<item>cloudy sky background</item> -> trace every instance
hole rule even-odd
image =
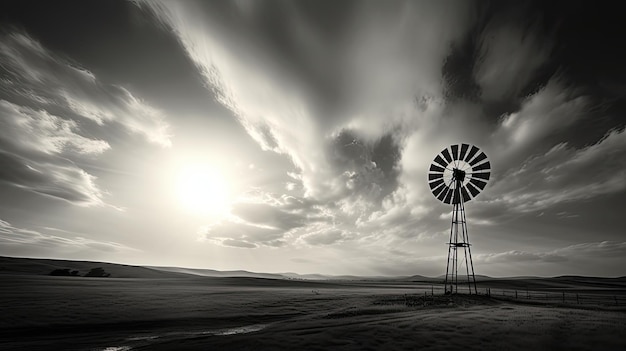
[[[622,212],[626,205],[626,67],[626,51],[620,34],[625,21],[611,2],[400,1],[194,1],[176,2],[66,1],[51,3],[7,1],[0,6],[0,255],[99,260],[124,263],[277,272],[372,275],[444,274],[451,208],[435,199],[427,187],[427,169],[433,158],[447,145],[463,143],[477,144],[488,156],[494,169],[486,190],[466,205],[476,273],[495,276],[576,274],[606,276],[626,276],[626,242]],[[189,170],[209,169],[215,194],[210,211],[194,208],[180,194]]]

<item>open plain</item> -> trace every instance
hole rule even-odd
[[[404,281],[317,281],[239,277],[164,276],[157,278],[119,278],[59,277],[29,274],[2,274],[0,296],[0,350],[94,350],[109,351],[132,350],[297,350],[446,350],[453,349],[476,350],[626,350],[626,339],[621,335],[626,328],[626,309],[620,305],[624,298],[624,290],[620,279],[599,287],[598,296],[611,296],[605,303],[581,304],[546,301],[498,296],[497,289],[531,287],[534,294],[556,288],[573,297],[577,291],[591,292],[592,288],[581,279],[577,287],[574,279],[531,280],[505,280],[479,283],[479,295],[442,295],[440,285],[427,282]],[[484,295],[489,286],[494,286],[491,297]]]

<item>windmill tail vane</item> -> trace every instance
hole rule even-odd
[[[429,168],[428,177],[429,186],[434,196],[445,204],[453,204],[450,234],[448,244],[448,249],[446,273],[444,283],[446,293],[458,293],[460,282],[462,287],[466,282],[470,294],[477,294],[477,290],[468,231],[466,213],[464,204],[477,196],[485,187],[490,177],[491,165],[485,153],[475,146],[467,144],[462,144],[450,146],[441,151],[434,159]],[[459,270],[462,276],[464,272],[466,279],[459,282]]]

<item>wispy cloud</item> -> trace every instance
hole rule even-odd
[[[160,112],[141,101],[124,88],[105,84],[98,80],[94,74],[43,47],[38,41],[21,32],[5,33],[0,34],[0,71],[3,77],[0,92],[0,128],[4,131],[0,135],[0,157],[3,166],[0,172],[0,180],[15,187],[63,200],[82,206],[100,206],[106,204],[105,193],[96,183],[97,178],[80,167],[81,160],[92,159],[112,148],[109,142],[93,135],[107,135],[103,131],[113,124],[120,124],[129,132],[141,134],[151,142],[164,146],[171,145],[168,125]]]
[[[107,123],[119,123],[131,132],[144,135],[149,141],[165,146],[171,145],[168,126],[160,112],[143,102],[123,87],[103,83],[91,72],[43,47],[39,42],[27,35],[19,32],[3,33],[0,37],[0,61],[2,65],[3,81],[1,93],[4,98],[17,104],[38,110],[43,109],[51,114],[61,116],[65,119],[85,118],[101,126]]]
[[[51,254],[66,254],[73,255],[77,254],[86,257],[90,254],[108,252],[115,252],[120,253],[133,251],[137,250],[119,243],[89,239],[84,237],[77,236],[69,238],[56,235],[48,234],[33,230],[15,227],[10,223],[0,219],[0,239],[3,255],[17,255],[41,257]]]

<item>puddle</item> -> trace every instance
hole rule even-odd
[[[267,326],[263,324],[259,324],[257,325],[253,325],[241,327],[226,329],[218,332],[212,335],[231,335],[242,334],[259,331],[265,328]]]
[[[135,336],[131,336],[125,339],[125,343],[132,344],[132,346],[128,345],[120,346],[111,346],[103,348],[94,349],[94,351],[129,351],[136,347],[140,346],[144,347],[150,345],[150,342],[157,339],[160,341],[174,340],[197,336],[226,336],[231,335],[244,334],[259,331],[267,327],[267,324],[256,324],[254,325],[244,326],[231,328],[210,330],[190,332],[171,332],[158,335]]]

